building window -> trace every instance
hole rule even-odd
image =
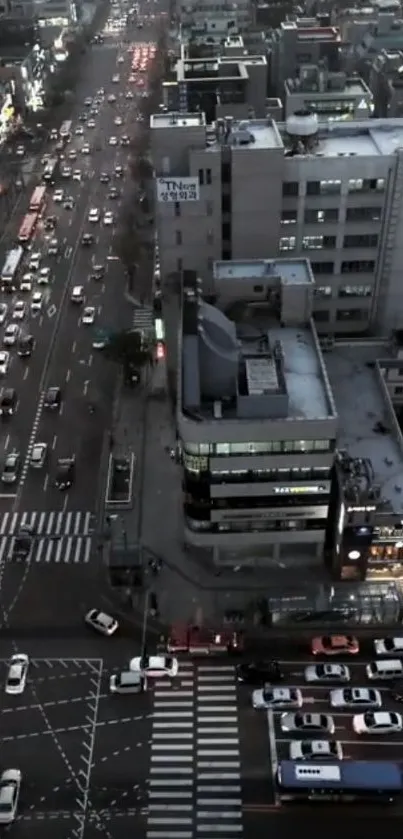
[[[315,297],[324,298],[328,298],[332,296],[332,290],[331,286],[316,286],[314,290],[314,295]]]
[[[208,257],[207,260],[207,268],[208,272],[211,272],[213,269],[213,259],[212,257]]]
[[[207,216],[212,216],[213,214],[213,202],[211,201],[206,201],[206,212]]]
[[[336,194],[340,194],[341,190],[341,180],[336,180],[330,179],[326,180],[320,181],[320,194],[323,195]]]
[[[178,246],[182,245],[182,233],[180,230],[176,230],[175,233],[175,244]]]
[[[174,211],[175,217],[179,218],[181,215],[181,206],[179,202],[175,202],[174,205]]]
[[[182,258],[179,257],[177,260],[177,271],[180,272],[182,271],[183,267],[183,262]]]
[[[364,181],[361,177],[357,179],[349,179],[348,184],[348,191],[349,193],[360,192],[363,190],[364,186]]]
[[[403,395],[403,388],[402,386],[398,386],[394,388],[394,395]]]
[[[375,234],[359,234],[357,235],[347,235],[344,237],[343,244],[343,248],[376,248],[378,244],[378,236]]]
[[[200,185],[204,185],[204,173],[203,169],[199,169],[198,174],[199,179],[199,183]]]
[[[207,185],[211,185],[212,181],[212,172],[210,168],[206,169],[206,183]]]
[[[358,273],[373,273],[375,270],[375,261],[371,260],[353,260],[349,261],[343,261],[341,265],[341,274]]]
[[[282,212],[281,219],[281,223],[282,225],[293,224],[297,222],[297,210],[286,210]]]
[[[376,179],[364,179],[364,188],[363,186],[364,191],[376,191],[380,192],[384,191],[385,187],[385,178],[378,178]]]
[[[306,185],[306,194],[309,195],[319,195],[320,193],[320,182],[318,181],[308,181]]]
[[[259,294],[263,293],[264,289],[264,286],[259,284],[253,286],[253,292],[257,294]]]
[[[281,237],[279,247],[280,251],[291,251],[295,249],[296,245],[296,238],[295,236],[291,236],[289,237]]]
[[[351,207],[347,208],[346,215],[346,222],[357,222],[376,221],[380,221],[382,216],[382,207]]]
[[[329,322],[330,318],[330,314],[328,310],[319,310],[313,312],[313,317],[316,322],[321,323]]]
[[[299,186],[298,182],[283,182],[282,193],[284,197],[294,197],[298,196],[299,192]]]
[[[338,208],[331,208],[327,209],[306,209],[304,219],[306,224],[313,223],[337,222],[339,213]]]
[[[372,297],[372,286],[368,285],[357,285],[351,286],[349,285],[339,286],[338,295],[340,297]]]
[[[343,322],[354,321],[360,321],[368,318],[368,311],[357,308],[355,309],[341,309],[337,310],[336,317],[337,321]]]
[[[327,274],[332,275],[334,272],[334,262],[323,261],[325,262],[311,262],[311,267],[314,275],[320,275]]]
[[[214,231],[211,229],[210,228],[207,232],[207,243],[210,244],[210,245],[214,243]]]
[[[326,248],[334,248],[336,244],[336,236],[304,236],[302,240],[302,248],[305,250],[318,250]]]

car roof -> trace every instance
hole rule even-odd
[[[383,712],[377,712],[373,713],[373,717],[376,723],[381,725],[385,724],[385,725],[390,723],[391,719],[391,712],[385,711]]]

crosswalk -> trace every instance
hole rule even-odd
[[[26,558],[19,557],[14,555],[15,538],[24,526],[32,529],[32,547],[28,560],[33,563],[88,563],[90,560],[93,537],[94,515],[90,512],[78,512],[74,511],[62,512],[51,511],[37,512],[4,513],[0,518],[0,564],[8,560],[14,563],[27,562]]]
[[[235,670],[231,665],[203,665],[191,662],[180,662],[179,676],[170,683],[166,680],[156,682],[154,691],[150,766],[146,839],[239,839],[243,836],[240,749]]]
[[[145,333],[154,335],[154,317],[152,308],[148,306],[143,306],[141,307],[136,307],[133,312],[132,325],[134,329],[139,329],[144,330]]]

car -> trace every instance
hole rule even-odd
[[[92,628],[101,634],[109,636],[113,635],[117,630],[119,626],[118,621],[114,618],[106,613],[97,609],[91,609],[85,616],[85,623]]]
[[[49,256],[54,256],[58,255],[59,251],[59,246],[58,239],[54,238],[52,238],[49,242],[47,254],[48,253]]]
[[[53,215],[49,215],[51,216],[46,217],[44,221],[44,224],[45,230],[49,231],[53,231],[54,229],[57,225],[57,217]]]
[[[38,442],[33,445],[30,455],[29,462],[29,466],[35,469],[40,469],[43,467],[47,457],[48,449],[48,445],[43,442]]]
[[[388,656],[386,655],[396,656],[403,655],[403,637],[393,637],[389,636],[382,639],[376,639],[374,642],[375,655],[380,656]]]
[[[21,770],[11,768],[3,771],[0,777],[0,824],[10,824],[16,819],[22,777]]]
[[[53,198],[54,202],[58,203],[62,203],[62,202],[64,198],[64,190],[62,189],[56,189],[53,195]]]
[[[74,169],[72,177],[73,181],[80,182],[81,182],[82,178],[81,170],[77,169]]]
[[[109,174],[105,172],[101,172],[100,177],[99,176],[100,183],[107,184],[108,184],[110,180],[110,176]]]
[[[25,302],[21,300],[17,300],[13,306],[12,317],[15,320],[23,320],[26,314],[26,306]]]
[[[82,154],[89,155],[90,153],[90,145],[86,143],[86,144],[83,145],[81,149]]]
[[[15,483],[17,480],[20,469],[20,455],[17,451],[13,451],[6,455],[2,472],[1,477],[1,481],[6,484]]]
[[[105,273],[105,267],[103,264],[99,263],[94,263],[92,267],[92,271],[90,275],[90,279],[98,280],[102,279]]]
[[[265,709],[298,708],[302,707],[303,701],[302,694],[299,688],[290,687],[278,688],[266,683],[265,682],[264,687],[253,691],[252,696],[252,704],[255,709]]]
[[[112,77],[112,83],[118,84],[120,81],[120,75],[118,74],[114,74]]]
[[[41,311],[43,302],[43,294],[40,292],[35,292],[32,296],[30,307],[33,314]]]
[[[109,341],[109,333],[104,330],[98,330],[95,334],[92,344],[92,348],[97,350],[101,350],[105,348]]]
[[[41,268],[37,276],[37,284],[39,285],[43,285],[43,284],[47,285],[49,282],[51,270],[49,266]]]
[[[133,93],[131,91],[127,91],[125,95],[126,100],[132,100],[134,97]]]
[[[127,135],[123,135],[120,139],[120,142],[122,146],[129,146],[130,144],[130,139]]]
[[[103,224],[107,226],[110,226],[114,224],[114,216],[112,212],[107,210],[104,214],[103,220]]]
[[[88,233],[84,233],[81,240],[81,244],[84,246],[90,246],[94,244],[95,240],[95,238],[94,234],[90,233],[86,232]]]
[[[76,136],[80,136],[84,134],[84,130],[82,125],[80,125],[76,127],[75,132],[74,132]]]
[[[57,140],[58,138],[58,132],[56,128],[52,128],[50,131],[49,135],[49,139],[52,140]]]
[[[2,350],[1,352],[0,350],[0,375],[6,375],[9,367],[10,359],[10,353],[6,351]]]
[[[1,396],[0,403],[0,415],[3,417],[9,417],[13,416],[16,410],[18,402],[18,399],[16,391],[14,388],[6,388],[3,392]]]
[[[376,689],[363,687],[351,687],[332,690],[329,695],[330,705],[333,708],[347,708],[362,707],[378,709],[382,707],[382,697],[380,691]]]
[[[289,749],[289,760],[299,760],[316,761],[320,762],[329,760],[332,761],[339,761],[343,760],[343,748],[340,742],[333,740],[295,740],[290,742]]]
[[[108,198],[112,200],[116,199],[118,198],[120,194],[118,188],[114,186],[112,186],[109,191],[108,194]]]
[[[92,223],[94,223],[99,222],[100,218],[100,213],[99,209],[95,208],[91,208],[89,212],[88,217],[88,221]]]
[[[3,346],[13,346],[19,338],[20,332],[20,328],[17,324],[13,323],[7,326],[4,333],[3,340]]]
[[[123,125],[123,121],[122,117],[118,116],[116,116],[114,120],[114,122],[115,126],[119,127]]]
[[[89,119],[87,123],[87,127],[90,129],[94,129],[96,125],[95,121],[93,119]]]
[[[304,675],[306,683],[335,682],[340,682],[344,683],[349,682],[351,677],[349,668],[343,664],[333,664],[323,663],[325,664],[310,665],[305,668]]]
[[[126,59],[122,56],[119,56],[117,60],[118,65],[119,64],[123,64],[125,60]]]
[[[18,653],[12,656],[9,662],[5,686],[5,692],[10,695],[18,695],[23,693],[26,684],[29,662],[29,655]]]
[[[160,678],[160,677],[165,676],[173,677],[177,675],[179,667],[178,660],[174,657],[167,655],[160,655],[150,656],[146,655],[142,657],[141,656],[132,658],[129,664],[129,669],[144,676]]]
[[[32,335],[25,335],[20,337],[17,347],[17,353],[20,358],[27,358],[31,356],[34,346],[34,339]]]
[[[16,154],[17,156],[21,157],[25,155],[25,148],[23,145],[19,145],[18,147],[17,145]]]
[[[112,146],[116,146],[118,143],[117,137],[115,136],[111,136],[109,139],[109,145]]]
[[[8,311],[8,305],[5,303],[0,303],[0,324],[4,323],[6,319]]]
[[[257,660],[255,661],[247,662],[237,665],[236,672],[238,681],[246,684],[259,686],[267,682],[271,683],[281,681],[284,677],[279,662],[275,660]]]
[[[311,648],[312,655],[321,655],[325,656],[340,655],[356,655],[359,651],[359,642],[354,636],[338,635],[330,635],[326,636],[316,637],[312,639]]]
[[[301,732],[305,731],[318,732],[330,734],[334,734],[335,730],[335,724],[333,719],[329,714],[319,713],[306,713],[299,712],[295,713],[285,713],[281,715],[281,730],[284,732]]]
[[[86,97],[84,101],[84,105],[87,107],[91,107],[93,101],[92,97]]]
[[[60,387],[56,386],[51,386],[47,388],[44,399],[44,407],[50,410],[59,410],[62,400],[62,396]]]
[[[115,101],[116,103],[116,96],[112,94],[109,94],[107,98],[108,103],[113,104]]]
[[[74,210],[75,204],[74,198],[71,196],[66,196],[66,197],[63,203],[63,208],[67,210]]]
[[[85,307],[83,312],[82,319],[82,324],[87,325],[91,325],[94,323],[95,319],[95,308],[91,306],[87,306],[89,307]]]
[[[353,729],[356,734],[384,735],[390,733],[398,733],[402,731],[403,727],[403,719],[400,713],[384,711],[366,711],[365,713],[353,716],[352,723]]]
[[[67,166],[66,166],[61,169],[61,177],[64,179],[69,179],[72,175],[72,171],[71,167]]]
[[[35,271],[39,269],[39,267],[41,260],[42,256],[40,252],[36,252],[32,254],[31,255],[29,260],[28,267],[29,271]]]
[[[72,456],[58,458],[55,480],[55,487],[61,491],[68,490],[73,485],[75,476],[75,455],[70,455]]]
[[[116,165],[114,169],[114,173],[115,177],[119,177],[119,178],[123,176],[123,167],[120,165]]]

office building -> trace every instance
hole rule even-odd
[[[184,0],[184,2],[178,2],[175,16],[181,27],[181,35],[184,40],[190,40],[194,43],[220,44],[228,35],[240,33],[250,25],[253,19],[253,5],[251,0],[238,0],[237,4],[226,0],[220,3],[216,0]]]
[[[290,78],[296,78],[299,74],[300,67],[304,65],[325,65],[330,73],[336,73],[343,69],[341,65],[341,40],[339,28],[329,25],[321,25],[323,18],[298,18],[292,21],[283,21],[278,29],[273,32],[270,41],[271,61],[271,82],[273,90],[282,99],[285,81]]]
[[[345,72],[330,73],[325,66],[304,66],[300,68],[298,78],[287,79],[284,84],[284,118],[294,115],[297,111],[306,110],[317,114],[319,119],[332,121],[347,120],[354,120],[361,121],[371,117],[373,110],[373,96],[371,91],[364,81],[356,75],[349,78]]]
[[[403,50],[382,50],[373,60],[370,68],[369,79],[369,84],[374,96],[374,116],[381,118],[394,118],[403,116]]]
[[[156,177],[157,202],[156,212],[162,279],[186,269],[195,271],[202,281],[205,295],[213,293],[213,263],[218,260],[263,259],[285,257],[310,258],[314,279],[313,315],[318,331],[324,335],[389,335],[402,325],[401,267],[403,260],[403,119],[319,124],[316,115],[304,113],[290,117],[286,124],[278,125],[271,119],[236,122],[228,118],[208,127],[203,114],[166,114],[151,116],[151,144]]]
[[[249,565],[298,562],[318,567],[322,565],[331,489],[331,476],[337,435],[337,418],[317,336],[311,317],[314,282],[308,260],[278,259],[217,262],[214,266],[215,305],[208,304],[202,297],[200,284],[195,276],[184,278],[177,389],[177,430],[183,454],[183,507],[185,540],[189,545],[210,550],[217,565],[234,565],[234,552],[240,556],[245,548]]]

